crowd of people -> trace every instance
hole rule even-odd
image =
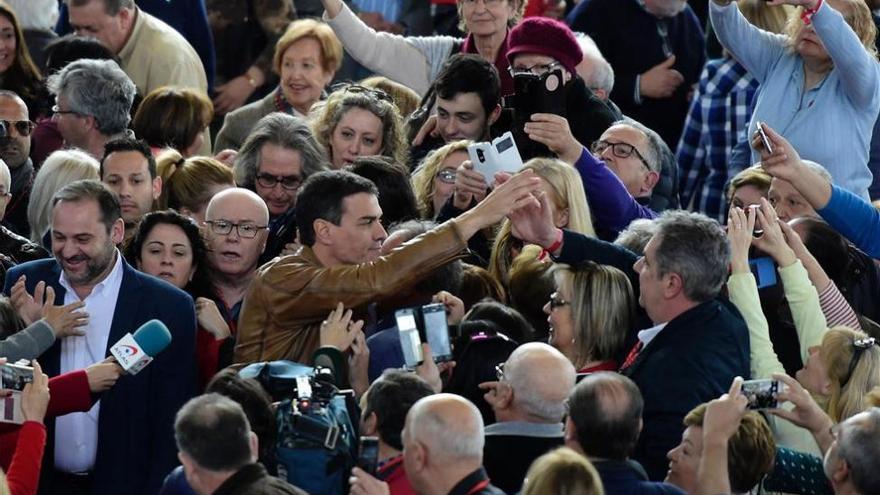
[[[592,494],[879,494],[880,490],[880,278],[880,2],[872,0],[300,0],[0,0],[0,495],[302,494],[324,485],[353,495]],[[337,457],[324,466],[290,470],[291,430],[308,426],[296,419],[331,401],[302,391],[319,385],[339,394],[352,427],[323,431],[311,461],[349,441],[352,465]],[[159,326],[171,340],[143,369],[133,369],[114,344]],[[284,390],[246,373],[257,363],[298,363],[311,373]],[[357,457],[358,439],[374,443],[371,463]]]

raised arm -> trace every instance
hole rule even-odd
[[[858,36],[844,19],[842,15],[827,2],[822,2],[817,11],[811,19],[816,33],[820,38],[840,75],[840,80],[845,92],[854,106],[861,108],[869,106],[880,97],[880,68],[875,57],[870,54],[861,43]],[[817,0],[807,0],[815,3]]]
[[[710,18],[716,34],[721,43],[759,82],[763,82],[768,75],[773,64],[785,53],[786,37],[761,30],[747,21],[740,12],[735,2],[728,0],[711,0],[710,5]]]
[[[372,71],[394,80],[411,88],[420,94],[426,93],[432,81],[430,62],[425,54],[403,36],[376,31],[368,26],[360,19],[340,0],[322,0],[325,9],[324,20],[331,26],[349,54],[360,63]],[[452,49],[454,38],[441,36],[429,38],[436,39],[436,48],[448,56]]]

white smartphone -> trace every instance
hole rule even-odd
[[[412,369],[421,364],[423,360],[421,345],[421,341],[415,317],[415,313],[413,308],[399,309],[395,312],[395,316],[399,332],[399,337],[406,367]]]
[[[498,172],[516,173],[522,168],[523,163],[514,139],[512,133],[508,131],[501,136],[490,142],[484,142],[474,143],[468,146],[468,154],[475,170],[483,174],[487,182],[491,187],[494,183],[494,175]]]

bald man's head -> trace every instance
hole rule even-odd
[[[210,272],[215,283],[224,279],[232,281],[250,276],[255,272],[260,255],[265,248],[268,235],[269,212],[265,203],[255,192],[241,188],[230,188],[217,193],[210,201],[205,212],[206,238],[209,250],[209,260],[213,270]]]
[[[566,443],[575,442],[586,455],[592,457],[619,460],[626,459],[634,450],[642,426],[643,398],[636,384],[628,377],[612,372],[601,372],[588,375],[577,385],[569,398],[569,414],[566,429]]]
[[[433,457],[451,462],[460,459],[472,459],[481,464],[484,443],[483,438],[483,421],[480,412],[472,403],[460,396],[452,394],[436,394],[419,400],[410,410],[407,416],[405,428],[405,448],[408,442],[416,442],[425,446],[431,453]]]
[[[566,401],[575,383],[576,371],[570,361],[559,351],[548,344],[535,342],[522,345],[515,350],[505,363],[504,373],[505,379],[513,389],[513,403],[516,408],[529,416],[530,420],[545,422],[560,422],[566,411]]]

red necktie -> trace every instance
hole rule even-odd
[[[632,365],[635,361],[638,356],[644,345],[640,339],[633,347],[627,356],[623,364],[620,369],[621,372],[626,369]]]

